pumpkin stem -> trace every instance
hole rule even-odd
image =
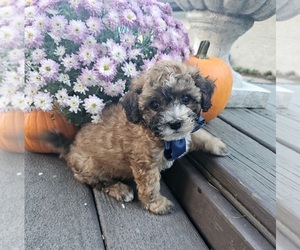
[[[196,55],[194,56],[201,59],[205,59],[209,58],[207,56],[208,48],[209,50],[210,42],[207,40],[203,40],[205,41],[201,41],[199,48]]]

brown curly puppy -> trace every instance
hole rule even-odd
[[[45,138],[66,161],[74,173],[75,179],[104,191],[111,196],[120,201],[129,202],[134,198],[132,189],[120,181],[133,177],[137,185],[139,198],[146,209],[156,214],[164,214],[170,211],[174,204],[160,194],[160,172],[172,166],[174,159],[166,159],[165,141],[184,140],[186,151],[197,150],[203,150],[216,155],[226,155],[228,152],[225,144],[202,129],[193,132],[198,123],[201,110],[206,111],[211,107],[210,99],[215,85],[206,78],[202,77],[196,68],[178,62],[162,61],[155,65],[146,73],[142,74],[132,81],[129,92],[123,98],[119,104],[105,108],[100,123],[96,124],[86,124],[78,133],[73,142],[68,142],[63,135],[48,131]]]

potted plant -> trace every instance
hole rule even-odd
[[[44,112],[55,110],[66,117],[66,121],[78,126],[88,122],[98,122],[101,117],[101,112],[106,105],[117,102],[126,92],[132,78],[140,72],[146,70],[157,61],[165,59],[187,61],[190,55],[190,50],[187,32],[179,21],[172,17],[172,10],[169,4],[161,3],[154,0],[139,0],[135,1],[117,0],[40,0],[28,0],[25,6],[25,45],[25,72],[19,72],[24,75],[25,81],[14,85],[14,90],[6,80],[6,75],[2,77],[0,103],[2,102],[2,110],[17,109],[24,111],[26,116],[32,114],[31,110],[38,110]],[[11,46],[8,39],[0,42],[7,51]],[[11,22],[4,22],[2,30],[10,31]],[[31,124],[29,129],[25,128],[25,143],[27,132],[36,128]],[[15,4],[10,8],[15,8],[15,12],[23,7]],[[37,131],[36,139],[42,131]],[[36,124],[43,122],[35,119]]]

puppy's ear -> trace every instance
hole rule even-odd
[[[140,82],[141,79],[139,78],[134,80],[133,80],[130,86],[129,90],[123,98],[121,102],[122,105],[125,110],[126,116],[129,121],[133,123],[138,123],[141,119],[141,117],[138,102],[138,97],[139,95],[142,91],[142,85]]]
[[[196,86],[199,87],[202,94],[201,105],[203,112],[207,112],[210,108],[212,106],[211,102],[211,98],[215,88],[215,86],[214,82],[206,77],[207,78],[202,77],[198,70],[193,76]]]

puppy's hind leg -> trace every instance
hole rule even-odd
[[[134,197],[134,193],[132,188],[125,184],[119,181],[114,180],[110,178],[101,177],[89,176],[85,175],[81,174],[74,174],[75,178],[79,181],[83,183],[85,183],[100,191],[103,191],[115,199],[122,202],[128,202],[132,201]]]
[[[191,134],[193,135],[191,136],[192,140],[190,146],[189,151],[203,150],[203,151],[216,155],[221,156],[225,156],[229,154],[229,151],[226,145],[218,138],[212,135],[208,132],[202,129],[201,129]]]
[[[102,188],[102,190],[112,197],[119,201],[125,202],[129,202],[133,200],[134,196],[133,189],[127,185],[119,181],[115,182],[115,183]]]
[[[134,196],[133,189],[127,185],[121,182],[106,176],[99,169],[95,164],[91,157],[85,158],[81,155],[77,154],[73,154],[68,156],[67,160],[68,164],[71,168],[74,174],[74,176],[79,182],[87,184],[101,191],[103,191],[112,197],[119,201],[125,202],[129,202],[133,200]]]

